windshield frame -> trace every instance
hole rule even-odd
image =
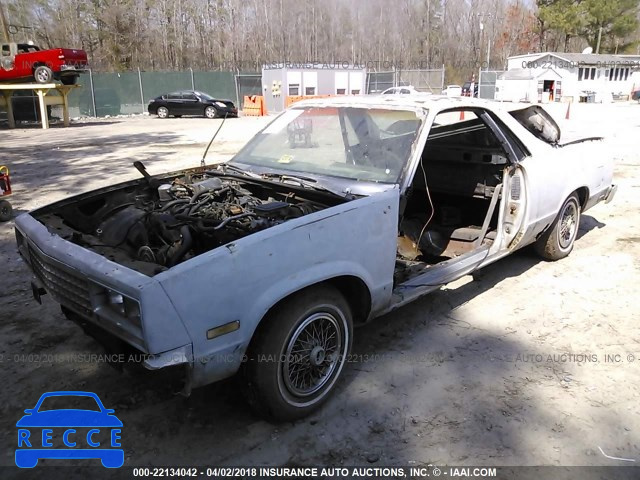
[[[216,101],[217,99],[206,93],[199,91],[194,91],[193,93],[198,97],[203,100],[208,101]]]
[[[422,142],[423,135],[429,119],[429,109],[419,105],[404,105],[398,104],[346,102],[342,103],[309,103],[305,102],[305,104],[292,106],[279,114],[274,120],[270,122],[245,144],[228,162],[250,173],[260,175],[265,173],[309,177],[315,179],[319,186],[329,185],[333,188],[339,188],[350,193],[367,195],[376,191],[383,191],[405,184],[406,175],[411,171],[417,151],[421,152],[420,146]],[[373,180],[359,179],[326,173],[310,172],[302,170],[293,170],[274,165],[259,165],[243,162],[241,157],[248,151],[252,150],[260,135],[289,111],[294,110],[321,109],[321,108],[334,109],[351,108],[369,110],[383,110],[413,112],[421,123],[417,129],[406,158],[397,178],[393,181],[388,182]]]

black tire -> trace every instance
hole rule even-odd
[[[534,248],[541,257],[546,260],[553,261],[561,259],[569,255],[573,248],[580,223],[581,209],[578,196],[574,192],[563,204],[554,222],[547,230],[534,244]]]
[[[306,289],[294,295],[275,308],[262,322],[252,340],[242,372],[246,397],[253,410],[266,419],[276,421],[289,421],[304,417],[320,407],[334,389],[341,374],[351,348],[353,325],[350,307],[341,293],[331,286],[323,285]]]
[[[218,110],[215,107],[211,106],[207,106],[204,111],[204,116],[211,119],[216,118],[219,116]]]
[[[51,69],[46,66],[42,65],[34,68],[34,78],[36,83],[43,84],[51,83],[53,80],[53,73]]]
[[[161,106],[159,108],[158,106],[156,113],[159,118],[164,118],[162,119],[168,118],[169,114],[169,111],[167,107]]]
[[[13,216],[13,210],[11,205],[8,201],[4,200],[0,200],[0,221],[3,222],[9,221]]]

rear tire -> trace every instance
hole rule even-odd
[[[0,200],[0,221],[3,222],[9,221],[13,216],[13,210],[11,205],[8,201],[4,200]]]
[[[60,80],[63,85],[75,85],[77,81],[78,77],[77,75],[68,75],[60,77]]]
[[[157,108],[157,116],[160,118],[167,118],[169,114],[169,112],[167,108],[163,106]]]
[[[53,73],[51,69],[46,66],[42,65],[35,68],[34,73],[34,78],[36,83],[43,84],[51,83],[53,80]]]
[[[566,200],[554,222],[547,230],[534,244],[534,248],[541,257],[546,260],[553,261],[561,259],[569,255],[573,248],[576,239],[580,221],[581,209],[577,194],[574,193]]]
[[[242,372],[245,382],[245,394],[252,409],[261,416],[274,421],[290,421],[306,416],[318,408],[327,400],[338,381],[351,348],[353,324],[350,307],[341,293],[331,286],[322,285],[303,290],[280,304],[265,318],[255,334],[247,354],[247,360],[243,365]]]

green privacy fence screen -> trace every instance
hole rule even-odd
[[[233,72],[205,72],[188,70],[184,72],[140,72],[100,73],[92,72],[82,75],[78,81],[79,87],[68,97],[71,117],[84,116],[96,116],[100,117],[124,114],[137,114],[145,112],[150,100],[163,94],[181,90],[199,90],[218,98],[232,100],[235,104],[237,100],[235,76]]]

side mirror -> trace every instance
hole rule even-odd
[[[113,409],[105,409],[105,413],[108,414],[116,413],[115,412],[115,410]]]
[[[26,409],[23,411],[27,414],[32,414],[34,411],[34,409]]]

